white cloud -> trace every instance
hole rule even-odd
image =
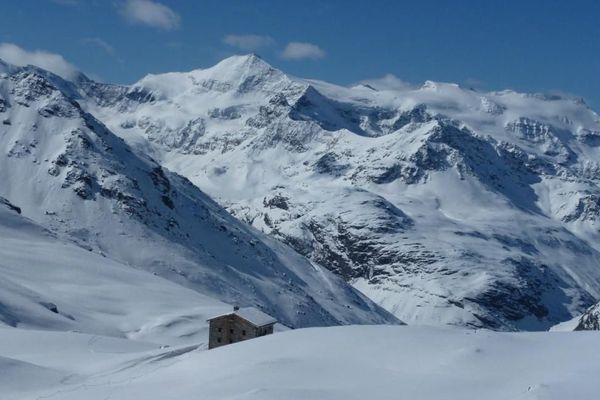
[[[98,47],[105,51],[106,53],[110,55],[114,55],[115,51],[113,47],[105,41],[99,38],[93,37],[91,38],[85,38],[81,39],[81,43],[89,45],[93,45]]]
[[[268,46],[273,44],[274,40],[272,37],[264,35],[247,34],[239,35],[233,34],[229,34],[223,38],[223,42],[231,46],[239,48],[243,50],[250,51],[255,50],[259,48]]]
[[[396,90],[407,89],[413,86],[407,82],[403,81],[392,74],[387,74],[380,78],[362,80],[358,83],[368,85],[378,90]]]
[[[325,57],[326,53],[318,46],[314,44],[301,42],[290,42],[286,46],[281,55],[285,59],[291,60],[310,59],[320,59]]]
[[[54,73],[66,79],[73,79],[78,73],[77,68],[65,60],[61,55],[41,50],[28,51],[12,43],[0,43],[0,58],[11,64],[19,66],[34,65]]]
[[[180,16],[168,7],[160,3],[150,0],[126,0],[121,9],[121,13],[131,22],[166,30],[176,29],[180,24]]]

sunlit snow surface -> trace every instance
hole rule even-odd
[[[84,249],[68,242],[59,240],[56,235],[0,205],[0,326],[62,331],[69,330],[143,340],[147,337],[157,341],[167,341],[171,343],[195,341],[201,345],[207,338],[206,319],[212,315],[230,310],[230,306],[144,271],[140,271]]]
[[[467,400],[545,399],[562,400],[597,400],[596,378],[600,372],[600,348],[596,334],[588,332],[553,333],[499,333],[487,331],[417,327],[367,326],[347,326],[331,328],[311,328],[279,333],[209,351],[189,345],[161,348],[157,344],[67,332],[53,333],[0,327],[0,384],[3,400],[51,399],[122,400],[136,399],[155,400],[195,399],[326,400],[372,399]]]

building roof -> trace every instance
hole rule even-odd
[[[249,322],[258,327],[260,327],[273,324],[277,322],[277,320],[269,315],[254,307],[245,307],[231,312],[218,315],[208,319],[209,321],[225,316],[231,315],[235,315]]]

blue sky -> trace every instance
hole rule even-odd
[[[519,91],[564,92],[582,96],[596,110],[600,110],[600,1],[468,1],[426,1],[348,0],[328,1],[204,0],[200,1],[138,0],[2,0],[0,23],[0,58],[7,44],[19,46],[22,58],[35,50],[43,50],[36,59],[56,53],[87,74],[110,82],[131,83],[150,72],[180,71],[206,67],[231,54],[256,52],[273,65],[294,75],[345,84],[392,74],[405,81],[418,84],[426,80],[449,81],[486,90],[511,88]]]

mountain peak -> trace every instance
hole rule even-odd
[[[277,74],[283,76],[283,72],[277,70],[255,53],[251,53],[244,55],[235,55],[227,58],[221,61],[212,67],[205,70],[202,70],[203,72],[210,71],[216,74],[222,74],[227,79],[220,79],[223,80],[233,80],[230,78],[238,78],[242,76],[252,76],[270,74]]]
[[[264,66],[271,67],[268,63],[261,58],[258,54],[254,53],[248,53],[250,54],[237,55],[233,55],[222,60],[215,65],[215,67],[220,65],[230,67],[257,67]]]
[[[271,93],[281,91],[290,83],[290,79],[281,71],[274,68],[257,55],[253,53],[245,55],[237,55],[226,58],[210,68],[193,70],[189,72],[179,73],[169,73],[157,75],[148,75],[135,85],[169,96],[176,96],[188,91],[193,87],[202,87],[201,91],[209,91],[225,93],[247,93],[253,91],[259,91]]]

